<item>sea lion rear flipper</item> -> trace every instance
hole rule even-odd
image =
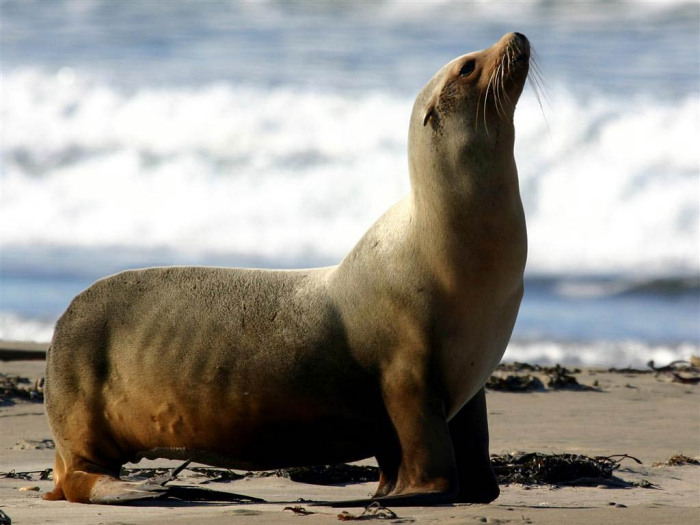
[[[116,480],[106,478],[97,482],[90,491],[90,503],[107,504],[122,504],[140,500],[157,498],[166,495],[170,488],[149,482],[132,482]]]

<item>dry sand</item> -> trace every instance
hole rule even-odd
[[[601,391],[548,391],[532,393],[487,392],[493,452],[499,454],[515,451],[583,454],[595,457],[626,453],[643,461],[642,465],[625,459],[614,475],[629,482],[649,481],[654,488],[563,487],[503,485],[500,498],[491,505],[450,505],[434,507],[392,508],[398,517],[393,523],[488,523],[535,524],[658,523],[681,524],[700,523],[700,466],[652,466],[678,453],[700,459],[700,386],[675,383],[665,376],[584,371],[576,377],[582,385],[597,382]],[[177,525],[187,523],[338,523],[337,516],[343,509],[303,506],[316,514],[301,516],[283,508],[296,504],[297,499],[333,500],[367,497],[374,489],[374,482],[330,487],[296,483],[283,478],[267,477],[204,485],[209,488],[264,498],[270,503],[253,505],[159,501],[132,506],[102,506],[43,501],[40,496],[51,488],[53,482],[0,478],[0,508],[17,524],[52,523],[90,524],[133,523]],[[53,450],[42,443],[51,438],[42,404],[19,400],[14,405],[0,407],[0,472],[40,471],[52,466]],[[0,361],[0,372],[32,378],[43,376],[43,361]],[[202,481],[191,473],[184,476],[183,482],[190,485]],[[148,465],[178,465],[172,462],[159,461]],[[38,487],[40,491],[20,491],[24,487]],[[344,509],[356,515],[363,509]]]

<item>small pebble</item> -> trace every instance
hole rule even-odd
[[[619,503],[615,504],[615,507],[618,508],[627,508],[627,506],[623,504]]]

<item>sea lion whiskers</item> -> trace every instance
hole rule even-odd
[[[549,105],[546,90],[546,82],[539,63],[539,57],[534,48],[531,47],[530,62],[530,69],[531,73],[527,79],[528,82],[532,88],[541,111],[549,134],[551,135],[551,130],[547,118],[543,102]]]
[[[488,126],[486,118],[487,116],[486,112],[488,100],[488,96],[492,89],[492,85],[497,72],[497,68],[494,68],[492,72],[485,90],[484,99],[483,118],[486,132],[487,136],[489,133]],[[496,96],[494,92],[494,98]]]
[[[492,87],[493,91],[494,107],[498,116],[502,118],[500,103],[500,79],[503,63],[499,62],[498,66],[494,70],[493,80]]]
[[[506,69],[509,76],[512,72],[512,67],[517,59],[514,59],[512,53],[512,49],[509,45],[506,49],[506,53],[502,60],[502,64],[505,64],[504,73]],[[501,77],[501,82],[502,92],[506,101],[510,104],[514,104],[513,103],[505,87],[505,73]]]
[[[508,99],[504,84],[505,78],[505,54],[498,67],[496,86],[496,107],[497,113],[502,119],[506,120],[506,114],[504,106],[504,99]]]

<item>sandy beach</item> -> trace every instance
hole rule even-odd
[[[611,483],[569,486],[502,484],[500,498],[490,505],[449,505],[433,507],[390,508],[397,516],[389,521],[395,523],[532,523],[536,524],[643,523],[685,524],[700,521],[700,465],[659,466],[677,453],[700,460],[700,385],[674,382],[669,374],[618,372],[588,369],[574,375],[581,385],[595,386],[595,390],[546,388],[533,392],[488,391],[492,454],[527,452],[583,454],[590,457],[626,454],[640,460],[622,459]],[[375,482],[330,486],[306,484],[279,477],[254,477],[225,482],[212,481],[186,469],[175,483],[206,488],[263,498],[269,503],[251,504],[208,502],[183,502],[171,499],[128,506],[104,506],[42,501],[41,496],[52,487],[52,481],[39,479],[41,471],[52,467],[53,453],[50,430],[41,403],[15,398],[0,408],[0,508],[16,523],[75,523],[79,524],[144,523],[154,524],[203,523],[333,523],[343,511],[359,517],[363,509],[316,506],[298,502],[301,497],[305,500],[336,500],[367,497],[375,488]],[[0,373],[35,380],[43,375],[44,362],[36,359],[0,361]],[[138,466],[178,466],[176,461],[141,462]],[[26,479],[6,476],[10,473],[35,472]],[[284,508],[299,506],[312,514],[299,514]],[[536,371],[531,374],[546,383],[546,375]]]

